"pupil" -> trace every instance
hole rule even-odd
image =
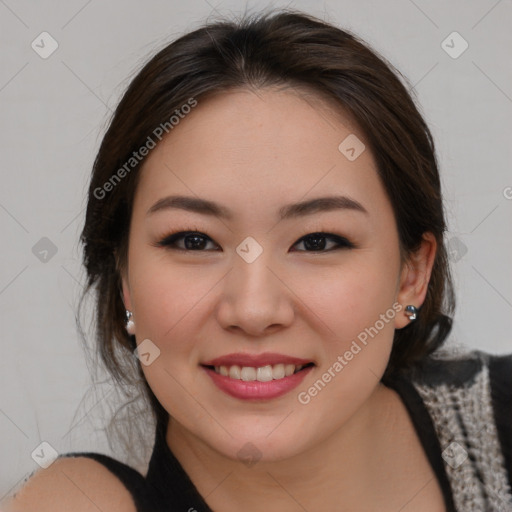
[[[185,239],[185,247],[190,250],[191,249],[200,249],[204,247],[205,242],[204,238],[199,235],[188,235]],[[188,243],[190,240],[194,240],[194,242]]]
[[[325,247],[325,237],[321,235],[311,235],[311,236],[307,238],[305,242],[305,246],[310,248],[317,249],[324,249]],[[308,241],[313,241],[313,243],[308,243]]]

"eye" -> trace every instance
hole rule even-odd
[[[166,237],[157,243],[157,245],[177,250],[190,251],[197,251],[204,252],[203,250],[207,244],[210,238],[202,233],[194,231],[184,231],[172,234]],[[178,247],[178,241],[184,241],[184,246]]]
[[[157,247],[165,247],[174,250],[205,252],[206,248],[210,242],[216,247],[219,247],[206,235],[197,231],[182,231],[167,236],[163,239],[155,244]],[[355,248],[355,245],[345,238],[334,234],[319,232],[306,235],[294,244],[294,246],[302,244],[305,249],[298,252],[328,252],[337,249],[348,249]],[[331,247],[326,250],[326,248],[329,244],[326,240],[330,241]],[[297,252],[293,248],[292,252]]]
[[[328,252],[336,248],[343,249],[348,249],[356,247],[350,241],[343,237],[328,233],[318,232],[309,234],[301,238],[295,245],[301,244],[313,250],[309,251],[299,251],[302,252]],[[327,245],[326,240],[330,240],[335,245],[328,250],[324,250],[328,244]]]

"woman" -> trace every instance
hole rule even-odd
[[[450,331],[454,301],[444,237],[446,229],[435,150],[432,135],[394,69],[353,35],[307,15],[289,10],[232,22],[211,23],[178,39],[153,57],[131,83],[116,110],[94,164],[82,241],[89,286],[97,292],[97,336],[102,357],[120,385],[138,378],[149,399],[157,428],[146,432],[155,444],[146,476],[118,461],[95,453],[68,453],[34,476],[9,504],[13,511],[62,509],[73,502],[73,510],[294,511],[460,511],[505,510],[512,505],[512,428],[510,419],[512,357],[473,351],[461,357],[439,358],[440,350]]]

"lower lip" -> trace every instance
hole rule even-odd
[[[265,400],[279,397],[287,393],[299,385],[308,373],[312,370],[313,366],[307,367],[290,376],[266,382],[254,381],[246,381],[230,378],[217,373],[212,369],[203,366],[203,368],[210,377],[214,383],[220,390],[233,397],[246,400]]]

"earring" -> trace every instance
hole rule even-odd
[[[133,314],[130,310],[126,310],[126,328],[127,332],[131,335],[135,335],[135,325],[133,319],[132,321]]]
[[[407,305],[405,309],[405,313],[408,317],[410,321],[413,321],[417,319],[418,311],[418,310],[415,306],[411,305]]]

